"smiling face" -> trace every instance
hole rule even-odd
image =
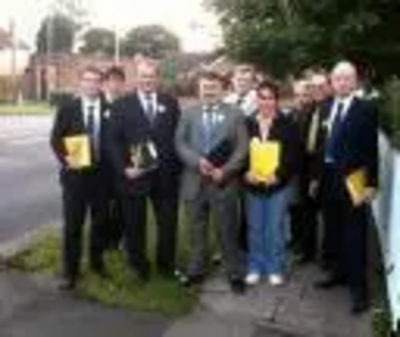
[[[213,104],[217,103],[221,101],[224,95],[224,85],[221,79],[216,76],[210,76],[206,75],[208,76],[203,76],[199,79],[198,83],[198,87],[199,97],[204,103],[209,104]]]
[[[311,105],[312,99],[310,87],[309,83],[305,81],[298,81],[294,83],[293,88],[294,102],[294,106],[296,110],[301,111],[305,109]]]
[[[235,94],[236,93],[241,96],[242,96],[246,95],[249,91],[253,90],[255,85],[255,76],[253,68],[251,66],[239,65],[235,68],[234,73],[232,79],[232,83]]]
[[[311,77],[310,82],[311,92],[314,102],[322,102],[330,96],[332,92],[329,79],[327,75],[323,74],[315,74]]]
[[[257,92],[257,101],[259,114],[263,117],[268,118],[275,116],[278,106],[277,96],[275,92],[270,88],[266,87],[262,87],[264,88],[260,88]]]
[[[136,72],[136,84],[138,89],[146,93],[153,92],[157,90],[159,83],[159,75],[157,66],[151,62],[142,61],[137,65]]]
[[[100,95],[102,83],[102,76],[101,72],[95,69],[87,69],[82,72],[80,79],[80,90],[81,96],[86,97],[90,99],[94,99],[98,97]]]
[[[358,83],[357,78],[357,73],[355,67],[351,63],[343,62],[336,65],[331,74],[331,82],[333,91],[336,96],[341,97],[346,97],[352,94],[357,88]]]

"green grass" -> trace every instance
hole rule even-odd
[[[110,279],[102,279],[88,271],[87,261],[83,261],[83,276],[77,291],[79,297],[112,306],[119,307],[138,312],[156,312],[175,317],[189,313],[197,303],[198,292],[194,290],[186,290],[179,286],[175,280],[168,280],[153,273],[151,280],[148,284],[142,284],[129,272],[122,252],[114,252],[106,254],[106,264],[110,275]],[[11,267],[30,273],[37,273],[54,276],[59,274],[60,248],[60,238],[54,233],[47,234],[41,241],[15,256],[8,262]],[[186,255],[186,244],[185,235],[181,232],[182,244],[178,254],[183,259]],[[149,247],[154,247],[154,232],[151,227]]]
[[[52,110],[50,106],[46,103],[34,103],[12,104],[5,104],[1,103],[0,106],[0,115],[44,115],[49,114]]]

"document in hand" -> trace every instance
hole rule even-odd
[[[351,198],[353,204],[357,205],[362,198],[363,198],[365,191],[367,187],[367,174],[365,170],[366,169],[361,168],[357,170],[356,170],[350,174],[346,177],[346,185]]]
[[[130,151],[131,161],[134,167],[138,168],[144,171],[148,171],[156,169],[158,165],[158,153],[155,144],[151,141],[146,141],[132,146]]]
[[[64,143],[68,157],[69,157],[73,164],[73,167],[77,169],[89,168],[92,164],[91,152],[90,145],[89,137],[85,134],[78,134],[80,135],[69,136],[64,138]]]
[[[232,148],[232,144],[231,140],[227,139],[225,139],[220,142],[208,153],[207,158],[210,163],[217,167],[221,167],[225,165],[231,156],[233,150]]]
[[[250,145],[250,170],[255,176],[255,177],[261,181],[265,180],[267,177],[275,173],[279,166],[281,147],[280,143],[276,141],[263,141],[256,137],[251,140]]]

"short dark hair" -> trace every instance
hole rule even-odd
[[[218,72],[213,70],[203,70],[205,71],[200,72],[198,76],[198,81],[203,80],[216,81],[222,84],[223,87],[226,87],[228,84],[228,82],[225,76],[224,76]]]
[[[268,90],[274,95],[275,99],[278,99],[280,95],[279,90],[279,88],[277,84],[271,80],[267,79],[269,80],[264,80],[258,84],[256,91],[259,96],[263,90]]]
[[[123,68],[118,66],[112,66],[105,71],[104,76],[104,80],[108,80],[112,78],[117,79],[123,81],[125,81],[125,72]]]
[[[103,80],[103,76],[104,76],[103,72],[98,68],[94,66],[87,66],[81,70],[80,73],[80,77],[81,77],[86,73],[96,74],[99,75],[100,79]]]

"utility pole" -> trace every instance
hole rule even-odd
[[[11,52],[11,83],[12,97],[12,101],[14,104],[17,103],[18,93],[18,89],[17,68],[17,47],[16,26],[15,19],[11,17],[10,21],[9,32],[10,36]]]
[[[120,62],[121,54],[121,44],[119,30],[117,25],[115,25],[114,30],[114,62],[117,66]]]

